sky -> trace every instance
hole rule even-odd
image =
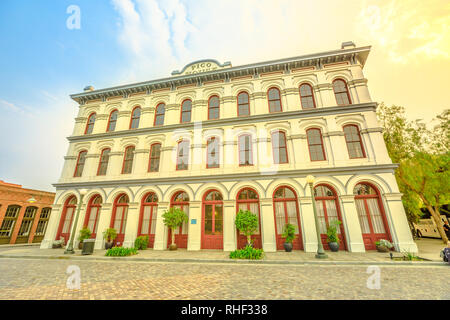
[[[0,0],[0,121],[0,180],[42,190],[54,191],[52,184],[58,181],[68,147],[67,137],[71,135],[78,108],[78,104],[70,99],[69,94],[82,92],[85,86],[92,85],[97,89],[169,76],[173,70],[180,70],[191,61],[211,58],[221,62],[230,61],[235,66],[338,49],[343,41],[354,41],[357,46],[373,46],[364,70],[373,101],[404,106],[409,120],[422,119],[427,122],[450,106],[450,2],[446,0],[400,0],[191,0],[69,0]],[[72,10],[73,6],[79,9],[79,27],[76,22],[77,12]]]

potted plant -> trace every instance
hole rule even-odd
[[[291,252],[293,248],[293,244],[292,243],[295,237],[295,226],[292,224],[289,223],[284,226],[282,235],[280,236],[285,239],[284,246],[286,252]]]
[[[393,248],[393,244],[387,240],[383,239],[379,239],[381,240],[375,242],[376,247],[378,252],[389,252],[390,249]]]
[[[253,242],[252,244],[251,236],[257,231],[258,227],[258,219],[257,215],[248,210],[242,211],[244,210],[240,209],[236,216],[235,222],[236,228],[246,236],[247,240],[247,246],[249,246],[253,247]]]
[[[105,249],[107,250],[113,247],[115,238],[117,237],[117,233],[115,229],[113,228],[108,228],[107,230],[103,232],[104,239],[106,240],[105,243]]]
[[[78,248],[81,250],[82,249],[83,241],[86,239],[90,239],[92,234],[89,228],[85,227],[80,230],[80,234],[78,238],[79,242],[78,244]]]
[[[168,210],[165,211],[162,216],[164,224],[171,230],[171,243],[169,246],[169,250],[175,250],[177,249],[177,245],[175,243],[175,229],[180,227],[183,223],[188,221],[188,217],[184,211],[179,208],[173,207]]]
[[[331,222],[327,228],[327,242],[329,247],[332,252],[338,252],[339,250],[339,238],[337,233],[337,229],[338,227],[341,223],[341,221],[337,220]]]

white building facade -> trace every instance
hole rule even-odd
[[[246,239],[236,231],[234,220],[239,209],[248,209],[259,216],[259,231],[253,236],[254,245],[270,252],[283,249],[282,229],[289,222],[297,227],[294,249],[315,252],[318,244],[310,189],[305,176],[314,175],[314,193],[323,241],[326,248],[326,227],[334,220],[340,220],[341,251],[362,252],[375,249],[375,240],[386,239],[392,241],[396,250],[418,252],[411,235],[394,174],[396,166],[389,158],[376,115],[377,102],[371,101],[363,68],[371,47],[357,47],[350,42],[343,44],[341,49],[327,52],[236,67],[213,60],[197,61],[186,66],[181,72],[175,71],[171,77],[140,83],[98,90],[89,87],[82,93],[70,96],[80,105],[60,180],[55,184],[57,191],[47,231],[40,248],[50,248],[54,240],[64,238],[67,242],[79,211],[76,234],[86,225],[93,233],[97,249],[104,247],[103,231],[112,226],[118,231],[117,245],[133,246],[137,236],[149,235],[149,246],[155,250],[165,250],[170,242],[170,232],[163,224],[162,213],[172,206],[179,206],[189,215],[189,221],[177,230],[175,238],[179,247],[189,250],[214,249],[230,251],[243,246]]]

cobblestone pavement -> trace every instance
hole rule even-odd
[[[117,261],[112,262],[104,261],[44,260],[5,258],[0,260],[0,299],[228,299],[446,299],[450,299],[450,267],[442,266],[380,266],[381,274],[381,286],[380,290],[367,288],[367,281],[371,274],[367,273],[367,266],[283,265],[259,265],[243,264],[235,265],[212,263],[172,263]],[[81,271],[81,286],[80,290],[68,289],[66,283],[69,276],[66,272],[69,265],[77,265]]]

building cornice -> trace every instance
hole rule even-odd
[[[282,170],[272,174],[265,172],[253,172],[226,174],[191,176],[186,176],[182,177],[182,184],[193,183],[202,183],[212,181],[233,181],[257,179],[263,179],[273,177],[279,178],[282,177],[288,178],[297,177],[305,177],[309,175],[321,176],[333,174],[355,174],[391,173],[398,167],[398,164],[384,164],[380,165],[367,165],[338,167],[322,168],[314,168],[291,170]],[[174,177],[158,178],[126,179],[103,181],[93,181],[62,183],[56,183],[52,185],[58,189],[88,188],[101,187],[136,186],[163,184],[180,184],[180,179],[179,175]]]
[[[342,114],[347,114],[353,112],[375,111],[377,106],[377,102],[369,102],[371,103],[354,104],[346,106],[341,106],[321,108],[304,110],[288,111],[277,113],[271,113],[249,116],[251,117],[236,117],[217,120],[206,120],[201,122],[202,128],[217,127],[223,127],[229,125],[246,124],[258,122],[266,122],[275,120],[298,119],[319,116]],[[94,141],[100,139],[124,137],[133,136],[153,134],[165,132],[171,132],[176,129],[194,130],[195,122],[189,123],[177,124],[152,127],[118,131],[76,136],[71,136],[67,138],[70,142],[87,141]]]
[[[158,90],[167,88],[171,90],[177,87],[193,84],[197,85],[208,81],[227,80],[232,78],[248,76],[256,76],[262,73],[291,70],[292,69],[314,66],[320,69],[325,64],[334,63],[344,61],[350,61],[351,64],[360,63],[363,67],[370,51],[371,46],[364,46],[364,47],[336,50],[293,57],[245,65],[189,75],[175,76],[148,81],[113,87],[69,95],[72,99],[81,104],[85,104],[88,101],[94,100],[105,101],[108,97],[119,96],[127,97],[131,94],[145,91],[148,95],[154,90]]]

